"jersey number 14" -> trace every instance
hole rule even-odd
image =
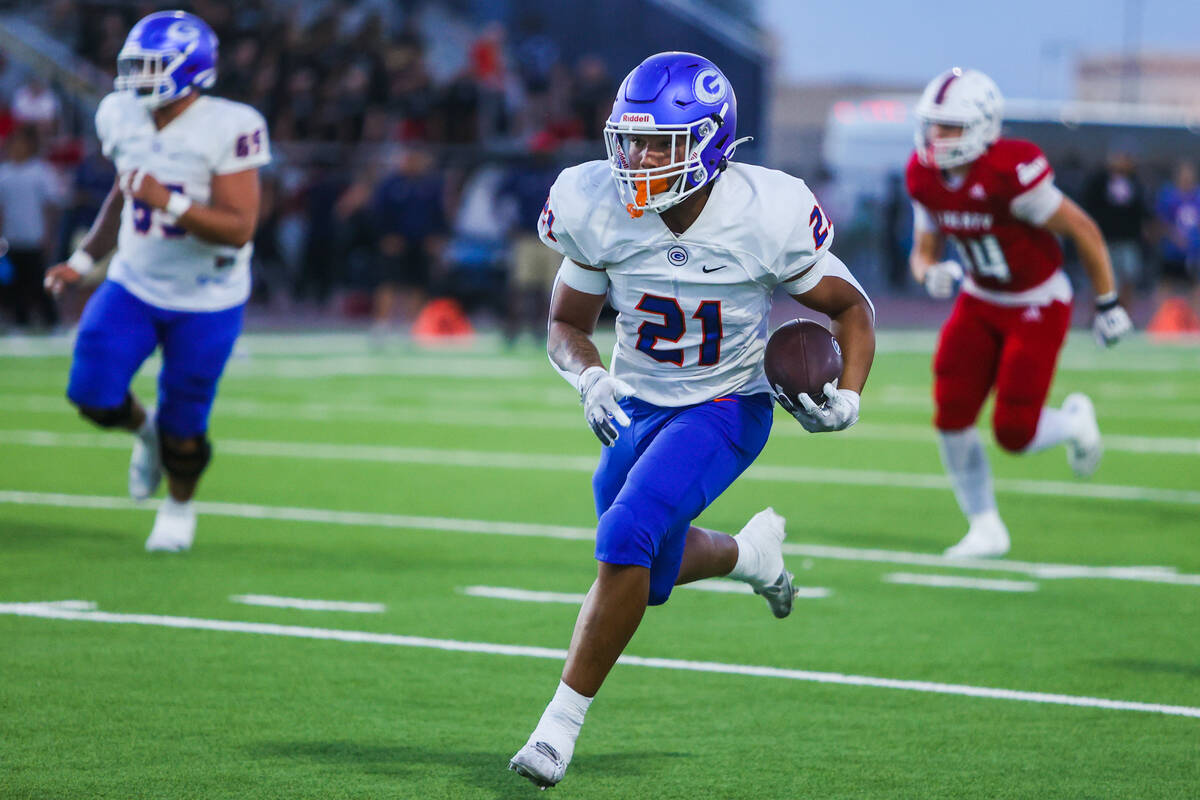
[[[948,237],[955,245],[970,272],[979,277],[988,278],[1001,282],[1008,282],[1011,278],[1011,272],[999,242],[995,236],[988,234],[977,237],[955,236]]]
[[[645,294],[636,306],[638,310],[663,316],[663,323],[644,322],[639,326],[636,349],[657,361],[683,366],[684,350],[679,348],[670,349],[657,347],[659,341],[678,342],[686,331],[685,314],[676,299]],[[700,321],[702,333],[698,364],[703,367],[718,364],[720,357],[720,344],[723,333],[721,321],[721,301],[707,300],[700,303],[692,318]]]

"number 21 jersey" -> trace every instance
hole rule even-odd
[[[105,156],[113,161],[119,174],[142,168],[171,190],[181,192],[200,204],[210,203],[212,177],[265,166],[271,159],[264,118],[250,106],[203,94],[161,130],[157,130],[150,113],[130,92],[114,92],[103,98],[96,114],[96,129]],[[252,244],[236,247],[204,241],[180,227],[170,215],[126,196],[116,250],[107,275],[140,299],[157,307],[189,311],[216,311],[242,304],[249,297]]]

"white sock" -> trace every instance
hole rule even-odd
[[[1071,416],[1060,409],[1045,406],[1041,411],[1033,439],[1022,452],[1033,453],[1061,444],[1071,438]]]
[[[957,431],[939,431],[939,447],[943,463],[951,482],[960,508],[969,520],[976,515],[995,510],[996,506],[990,468],[978,430],[973,426]]]
[[[763,576],[759,574],[762,570],[762,557],[752,540],[739,534],[733,537],[738,548],[738,554],[736,564],[727,577],[737,580],[751,583],[755,582],[762,583]]]
[[[998,526],[1002,529],[1006,529],[997,511],[993,509],[969,516],[968,521],[972,527],[982,523],[991,523],[992,527]]]
[[[191,513],[192,508],[192,500],[185,501],[181,502],[176,500],[168,493],[160,505],[159,510],[162,513],[179,515]]]
[[[155,430],[155,425],[153,416],[151,412],[147,410],[146,416],[143,422],[136,432],[136,435],[149,444],[153,438]]]
[[[535,729],[529,738],[529,742],[544,741],[556,749],[564,760],[569,761],[573,754],[573,750],[587,711],[593,699],[580,694],[560,680],[558,687]]]

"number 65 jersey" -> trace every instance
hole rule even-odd
[[[265,166],[271,160],[264,117],[247,105],[203,94],[161,130],[157,129],[150,114],[130,92],[113,92],[102,100],[95,116],[96,129],[104,155],[113,161],[119,174],[144,169],[170,190],[184,193],[198,204],[210,203],[212,177]],[[216,311],[239,305],[249,297],[252,244],[236,247],[204,241],[177,225],[170,214],[125,197],[117,248],[107,275],[143,301],[162,308],[189,311]]]
[[[618,311],[612,373],[634,386],[636,397],[657,406],[674,407],[696,404],[727,395],[769,392],[762,365],[772,294],[782,282],[793,295],[811,290],[825,273],[822,260],[833,239],[832,227],[804,182],[785,173],[732,162],[713,187],[699,218],[681,235],[674,235],[655,212],[632,218],[619,198],[607,161],[592,161],[563,171],[553,186],[538,224],[542,242],[578,263],[606,270],[609,281],[609,302]]]
[[[914,230],[940,232],[954,244],[967,275],[963,288],[965,292],[1002,305],[1044,304],[1053,300],[1070,301],[1070,285],[1060,267],[1064,257],[1055,235],[1040,227],[1059,207],[1064,196],[1054,184],[1053,172],[1045,156],[1035,144],[1023,140],[999,139],[973,163],[962,181],[950,183],[936,167],[922,165],[914,152],[906,169],[907,188],[914,202]]]

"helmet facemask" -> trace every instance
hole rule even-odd
[[[705,165],[702,158],[705,150],[721,128],[722,122],[717,114],[683,125],[657,125],[652,121],[635,121],[624,119],[619,122],[609,121],[605,127],[605,141],[611,171],[621,199],[632,218],[640,217],[647,211],[659,213],[675,205],[704,187],[722,169],[720,164]],[[629,140],[638,135],[648,137],[669,137],[670,160],[662,166],[633,168],[629,156]],[[682,150],[683,160],[677,160],[677,154]],[[629,114],[625,117],[643,116]]]
[[[132,91],[147,109],[156,109],[191,92],[191,85],[180,90],[173,73],[183,65],[196,43],[192,43],[185,51],[150,51],[127,45],[120,52],[117,63],[118,75],[114,82],[114,88],[118,91]]]

